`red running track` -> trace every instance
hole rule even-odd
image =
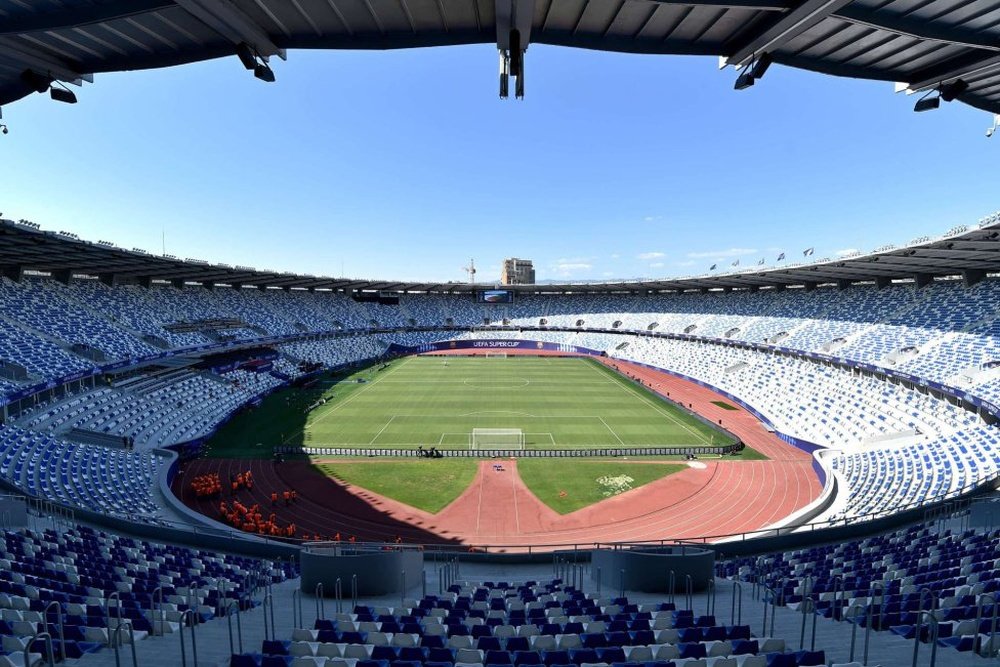
[[[667,396],[728,429],[769,459],[764,461],[718,460],[699,462],[693,467],[567,515],[559,515],[536,498],[519,477],[516,461],[502,461],[503,472],[492,469],[496,461],[481,461],[475,481],[454,501],[435,516],[369,491],[341,483],[316,471],[308,461],[290,461],[278,464],[263,460],[203,459],[189,462],[176,478],[173,489],[190,507],[219,519],[218,501],[193,498],[188,481],[195,476],[218,471],[224,482],[233,474],[250,469],[256,482],[252,491],[242,490],[235,497],[245,504],[260,503],[262,508],[270,508],[270,492],[295,488],[300,500],[287,507],[282,503],[273,509],[281,523],[294,522],[302,533],[330,538],[339,532],[344,540],[353,535],[364,541],[389,541],[399,537],[409,543],[445,543],[512,548],[516,546],[695,538],[751,531],[771,525],[814,500],[822,491],[809,455],[780,440],[747,411],[722,409],[711,401],[730,402],[719,394],[690,382],[626,362],[602,358],[603,362],[642,381],[654,391]],[[594,466],[597,475],[602,462],[582,459],[573,463]]]

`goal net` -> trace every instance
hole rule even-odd
[[[524,450],[525,440],[523,429],[511,428],[474,428],[470,434],[469,446],[471,450],[486,449],[511,449]]]
[[[504,352],[486,352],[484,356],[487,358],[507,358],[508,354]]]

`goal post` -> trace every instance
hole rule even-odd
[[[518,428],[475,428],[470,432],[469,446],[470,450],[489,449],[505,449],[524,450],[525,438],[523,430]]]
[[[502,358],[506,359],[509,355],[505,352],[486,352],[484,355],[485,358]]]

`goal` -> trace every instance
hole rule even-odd
[[[525,440],[523,429],[513,428],[474,428],[470,434],[469,446],[470,450],[487,449],[507,449],[524,450]]]
[[[483,355],[487,358],[507,358],[508,354],[504,352],[487,352]]]

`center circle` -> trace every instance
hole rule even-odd
[[[493,389],[508,388],[517,388],[526,386],[530,384],[530,380],[523,378],[491,379],[489,378],[475,378],[473,379],[464,379],[463,383],[469,386],[477,388],[489,388]]]

